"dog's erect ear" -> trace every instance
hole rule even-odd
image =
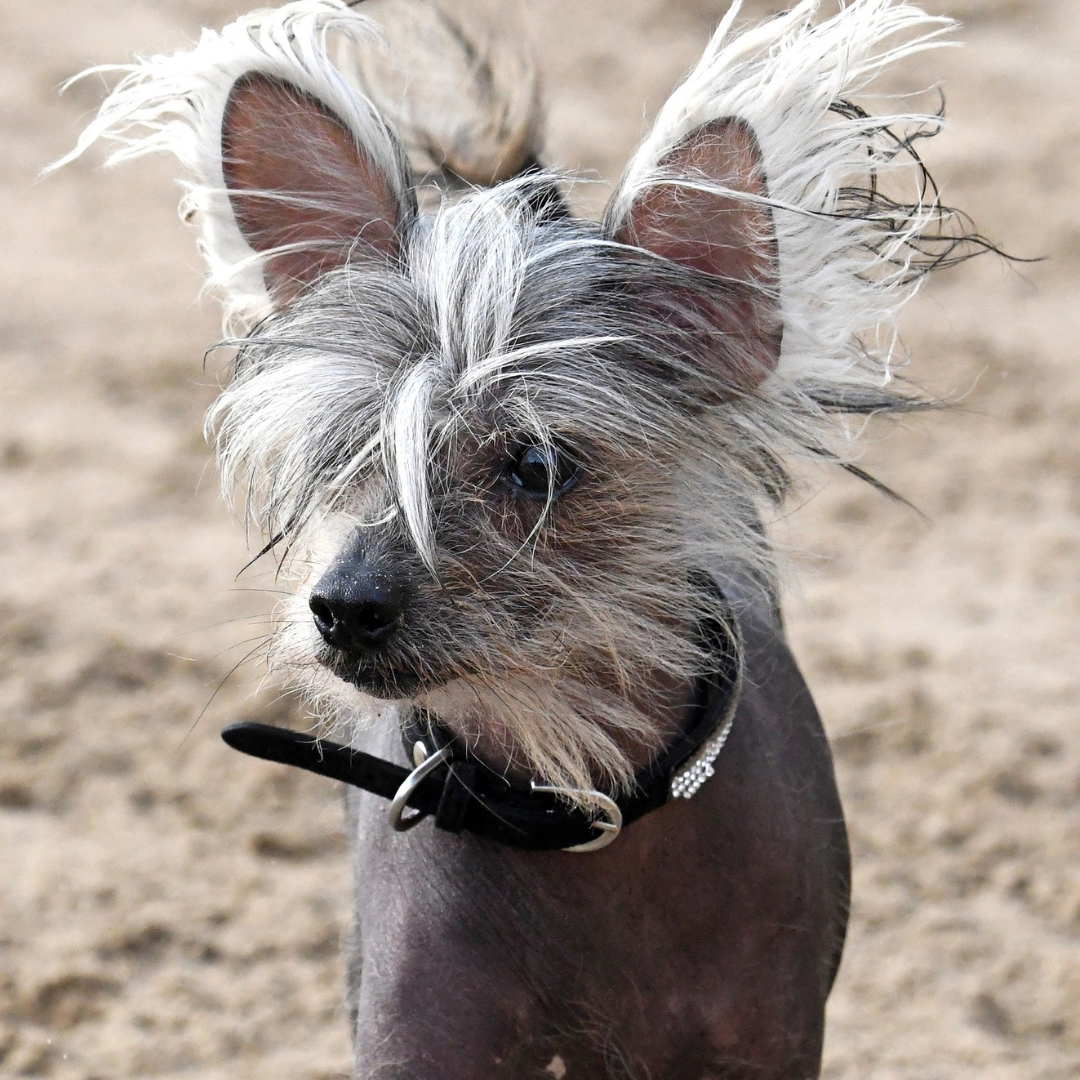
[[[781,338],[778,294],[778,252],[761,151],[751,126],[739,118],[730,117],[705,123],[688,134],[658,162],[648,179],[628,198],[617,194],[613,202],[615,239],[712,276],[728,286],[728,302],[717,306],[718,330],[737,339],[741,347],[726,355],[722,380],[742,390],[753,389],[778,366]]]
[[[344,121],[317,100],[286,81],[254,71],[241,77],[233,86],[223,112],[221,138],[223,175],[238,228],[254,251],[268,254],[263,273],[275,307],[289,302],[302,287],[352,257],[372,256],[387,259],[398,253],[399,202],[388,179],[357,144]]]
[[[241,17],[218,33],[205,29],[194,49],[140,60],[128,66],[73,150],[60,164],[78,157],[99,138],[117,144],[109,160],[114,163],[165,150],[175,155],[185,171],[182,217],[199,222],[210,287],[224,302],[226,335],[241,336],[321,274],[352,259],[393,260],[416,213],[416,197],[403,148],[381,113],[331,58],[329,48],[348,41],[360,51],[378,47],[379,31],[371,19],[337,0],[298,0]]]

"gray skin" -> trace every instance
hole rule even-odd
[[[677,800],[629,826],[611,846],[596,853],[531,853],[436,830],[429,821],[402,835],[389,830],[386,801],[349,789],[346,814],[355,867],[356,902],[348,965],[357,1080],[521,1080],[525,1078],[689,1080],[806,1080],[819,1075],[825,1004],[840,960],[848,911],[851,860],[828,744],[817,711],[786,643],[777,614],[746,599],[739,608],[746,663],[745,684],[730,737],[716,764],[716,773],[691,800]],[[371,732],[364,749],[406,764],[399,734],[388,730]]]

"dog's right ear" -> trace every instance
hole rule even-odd
[[[237,227],[251,249],[264,256],[263,276],[274,307],[286,305],[305,285],[351,258],[393,259],[399,253],[400,200],[388,176],[359,143],[344,120],[311,95],[279,77],[251,71],[234,82],[222,115],[221,138],[222,172]]]

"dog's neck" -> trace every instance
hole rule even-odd
[[[632,769],[637,772],[646,767],[660,749],[677,734],[685,730],[693,717],[699,691],[693,680],[678,678],[658,668],[653,668],[645,677],[637,679],[626,695],[628,706],[650,716],[652,737],[647,740],[636,738],[628,732],[608,729],[608,734],[625,755]],[[526,784],[536,776],[526,766],[523,755],[516,751],[512,734],[496,717],[488,717],[480,729],[464,733],[470,751],[484,764],[512,781]],[[452,729],[453,723],[441,718]]]

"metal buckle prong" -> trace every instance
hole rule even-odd
[[[425,777],[440,765],[449,760],[451,756],[451,748],[446,746],[420,762],[400,785],[391,802],[388,813],[389,824],[395,831],[405,832],[412,828],[427,816],[425,812],[417,811],[407,818],[403,816],[409,798]],[[414,760],[418,755],[414,750]]]
[[[543,785],[533,782],[531,786],[532,792],[542,792],[572,796],[587,796],[590,801],[597,805],[601,813],[606,815],[609,820],[594,820],[591,824],[592,828],[599,831],[599,835],[590,841],[562,849],[567,852],[583,853],[601,850],[613,842],[621,832],[623,825],[622,813],[617,803],[609,797],[595,790],[587,791],[580,789]]]

